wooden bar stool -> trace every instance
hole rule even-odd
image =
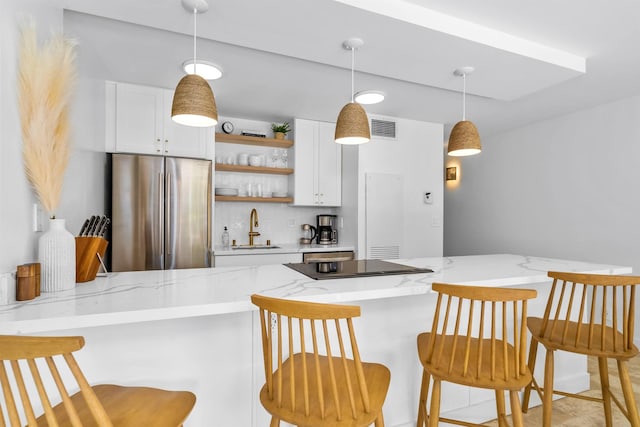
[[[265,409],[272,415],[271,426],[278,426],[281,420],[299,426],[368,426],[375,422],[376,427],[384,427],[382,411],[390,380],[390,371],[382,364],[361,362],[351,319],[360,315],[360,307],[292,301],[252,295],[251,301],[260,308],[260,315],[266,384],[261,388],[260,399]]]
[[[440,421],[467,426],[480,426],[472,423],[440,417],[441,382],[445,381],[468,386],[495,390],[498,423],[501,427],[507,425],[504,392],[509,391],[513,422],[514,426],[522,427],[523,423],[518,391],[530,383],[532,376],[526,364],[526,329],[524,323],[526,316],[527,300],[536,297],[536,290],[481,287],[434,283],[432,289],[439,293],[431,332],[419,334],[417,340],[419,358],[423,368],[423,375],[419,401],[417,426],[437,427]],[[429,413],[426,408],[431,379],[433,383]]]
[[[554,279],[543,318],[531,317],[526,321],[532,336],[528,365],[530,370],[534,372],[538,343],[546,348],[544,379],[544,387],[540,387],[535,380],[526,388],[523,398],[523,411],[527,411],[532,387],[536,389],[543,403],[543,427],[551,427],[553,394],[603,402],[607,427],[612,426],[611,400],[613,400],[634,427],[640,427],[640,420],[628,372],[627,361],[638,354],[638,348],[634,345],[635,287],[640,281],[640,277],[553,272],[549,272],[548,276]],[[553,389],[554,372],[554,354],[556,350],[595,356],[598,360],[602,391],[601,399],[564,392]],[[607,358],[616,359],[626,408],[611,392],[609,385]]]
[[[106,427],[117,426],[151,426],[176,427],[182,425],[195,404],[195,394],[184,391],[176,392],[144,387],[124,387],[113,385],[90,386],[80,369],[72,353],[84,347],[84,338],[79,336],[63,337],[0,336],[0,383],[5,400],[0,406],[0,425],[4,426],[6,420],[11,427],[17,427],[27,424],[31,427],[40,426]],[[35,409],[43,407],[44,414],[36,418]],[[79,391],[72,395],[68,392],[79,387]],[[20,402],[23,408],[18,410]],[[58,400],[59,404],[52,406]]]

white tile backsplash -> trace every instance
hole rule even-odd
[[[214,220],[214,245],[221,245],[221,237],[224,226],[228,227],[231,240],[235,239],[238,244],[248,244],[248,238],[250,213],[253,207],[257,210],[259,219],[259,226],[254,230],[262,234],[255,239],[255,244],[265,244],[268,238],[274,244],[297,243],[302,235],[301,224],[309,223],[315,226],[317,214],[336,214],[337,208],[297,207],[292,207],[283,203],[218,202],[216,202]]]

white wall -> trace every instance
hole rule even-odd
[[[16,80],[18,63],[17,59],[19,36],[19,23],[23,22],[28,16],[32,16],[36,24],[39,40],[49,36],[51,31],[59,31],[62,26],[62,11],[42,2],[31,0],[3,0],[0,9],[0,175],[0,264],[0,276],[11,281],[6,275],[14,272],[17,265],[35,260],[37,235],[32,230],[32,206],[35,199],[27,180],[22,165],[22,143],[17,105],[17,93]]]
[[[359,257],[366,253],[365,207],[365,178],[367,173],[394,174],[402,175],[403,188],[398,190],[402,192],[403,205],[398,207],[403,212],[404,224],[397,232],[403,234],[403,245],[400,252],[400,258],[435,256],[442,256],[443,229],[442,224],[443,200],[443,160],[442,155],[443,125],[434,123],[395,118],[371,116],[383,120],[396,121],[397,140],[373,137],[371,141],[358,147],[358,165],[343,164],[343,168],[350,167],[358,167],[358,204],[359,208],[357,220]],[[425,204],[423,198],[424,192],[431,192],[434,198],[433,204]],[[395,224],[388,224],[390,228]]]
[[[457,187],[448,186],[445,196],[445,255],[460,255],[498,253],[511,253],[561,258],[632,266],[636,275],[640,273],[640,219],[640,193],[637,186],[640,181],[640,97],[635,97],[523,127],[494,137],[483,138],[483,153],[461,160],[460,180]],[[454,161],[447,157],[446,165]]]
[[[33,16],[40,41],[46,38],[53,32],[63,30],[63,10],[38,0],[3,0],[0,13],[0,92],[2,96],[0,107],[0,219],[0,286],[3,279],[12,287],[16,265],[37,261],[37,241],[41,233],[33,231],[33,207],[36,197],[26,178],[22,162],[22,143],[17,105],[16,78],[17,71],[18,23],[28,16]],[[104,98],[101,87],[97,82],[79,78],[71,113],[71,135],[72,151],[63,186],[61,200],[56,216],[67,220],[67,229],[76,234],[85,216],[102,212],[104,196],[104,135]],[[48,227],[45,213],[44,230]]]

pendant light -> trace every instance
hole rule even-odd
[[[196,28],[197,14],[206,12],[208,5],[205,0],[182,0],[182,4],[186,9],[194,14],[193,58],[194,70],[194,74],[188,74],[182,78],[175,89],[172,106],[172,120],[178,123],[189,126],[200,127],[207,127],[217,125],[218,115],[213,92],[208,82],[202,77],[196,74],[197,70],[196,51]]]
[[[354,145],[369,142],[370,138],[370,131],[368,118],[364,109],[359,103],[354,102],[354,72],[355,50],[364,44],[363,40],[356,38],[351,38],[343,43],[343,48],[351,50],[352,54],[351,75],[351,102],[345,105],[340,112],[337,120],[335,132],[335,143]]]
[[[466,76],[474,71],[474,67],[462,67],[454,71],[454,75],[463,77],[463,114],[462,121],[458,122],[453,128],[449,137],[448,152],[449,156],[467,156],[477,154],[481,152],[481,146],[479,134],[477,128],[472,122],[465,119],[466,107]]]

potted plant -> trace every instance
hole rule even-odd
[[[284,139],[287,133],[291,131],[291,130],[290,126],[288,122],[285,122],[280,124],[276,123],[272,123],[271,127],[273,132],[274,132],[274,137],[277,139]]]

